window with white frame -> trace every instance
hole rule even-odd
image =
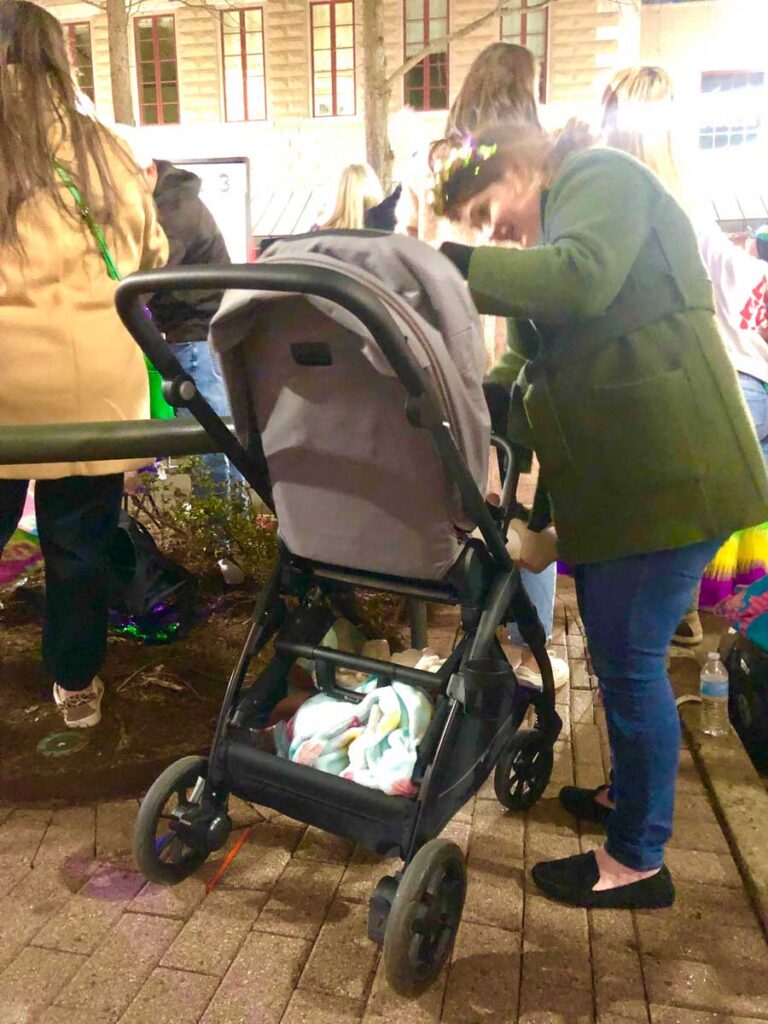
[[[744,145],[757,141],[768,102],[764,71],[704,72],[701,80],[699,137],[699,147],[704,150],[719,149]]]

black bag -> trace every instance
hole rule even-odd
[[[149,643],[163,643],[184,636],[195,622],[196,580],[191,573],[160,551],[150,533],[139,521],[123,510],[110,548],[109,587],[109,605],[112,623],[119,632],[135,636]]]
[[[768,768],[768,652],[741,634],[729,634],[724,637],[720,651],[721,657],[729,675],[729,714],[731,721],[755,766],[760,769]]]

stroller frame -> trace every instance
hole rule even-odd
[[[404,870],[381,880],[370,903],[368,936],[383,944],[388,980],[401,994],[417,994],[434,979],[449,955],[461,915],[466,884],[462,853],[452,842],[434,838],[494,769],[496,794],[507,809],[526,809],[542,794],[551,776],[554,744],[561,731],[544,631],[505,546],[507,526],[520,507],[515,499],[519,475],[515,451],[503,438],[492,438],[507,465],[500,508],[487,505],[460,454],[430,382],[402,340],[400,330],[382,301],[341,270],[275,263],[269,265],[189,268],[135,274],[118,285],[116,303],[121,319],[164,379],[164,395],[171,405],[187,407],[270,509],[271,489],[262,452],[248,452],[202,397],[155,326],[144,315],[140,296],[167,290],[243,289],[322,297],[345,308],[368,328],[404,388],[405,414],[414,428],[428,430],[447,477],[457,485],[466,510],[478,526],[483,541],[470,539],[444,581],[409,580],[298,559],[280,543],[276,567],[257,599],[246,641],[228,682],[208,758],[188,757],[167,768],[147,793],[137,819],[133,852],[146,878],[168,885],[181,881],[226,843],[232,826],[225,806],[230,792],[357,842],[378,853],[401,856]],[[287,673],[298,657],[315,661],[318,690],[352,703],[363,697],[336,684],[336,670],[341,667],[378,677],[378,686],[401,680],[436,697],[436,713],[420,748],[414,781],[419,786],[415,799],[389,795],[278,757],[253,746],[251,729],[264,725],[270,711],[286,692]],[[347,614],[354,586],[459,607],[464,636],[439,672],[431,673],[321,647],[320,642],[340,610]],[[514,619],[535,657],[543,679],[542,690],[518,684],[497,637],[497,628]],[[249,688],[243,690],[250,662],[273,639],[276,655]],[[164,808],[175,793],[178,802],[165,837],[156,836]],[[536,710],[533,730],[517,730],[529,706]]]

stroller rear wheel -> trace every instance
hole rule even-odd
[[[414,996],[425,990],[437,976],[450,955],[461,918],[466,890],[466,874],[463,854],[456,844],[443,839],[433,839],[422,847],[405,870],[397,888],[389,914],[384,941],[384,957],[387,981],[401,995]]]
[[[149,881],[171,886],[182,881],[203,864],[210,851],[223,845],[229,833],[230,821],[222,808],[221,813],[203,813],[202,796],[208,765],[207,757],[189,756],[174,762],[155,781],[142,801],[134,828],[133,854],[140,871]]]
[[[551,743],[540,730],[518,730],[497,762],[494,778],[494,786],[497,799],[507,809],[513,811],[523,811],[528,809],[540,798],[549,783],[553,768],[553,751]]]

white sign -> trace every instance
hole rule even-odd
[[[174,161],[175,165],[196,174],[202,182],[200,195],[213,216],[225,240],[232,263],[244,263],[248,261],[250,238],[250,209],[249,168],[247,158],[234,159],[221,159],[182,161]]]

